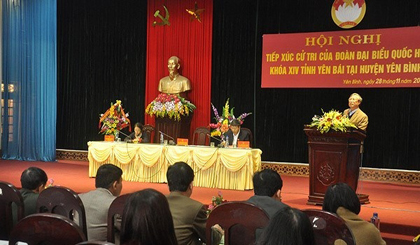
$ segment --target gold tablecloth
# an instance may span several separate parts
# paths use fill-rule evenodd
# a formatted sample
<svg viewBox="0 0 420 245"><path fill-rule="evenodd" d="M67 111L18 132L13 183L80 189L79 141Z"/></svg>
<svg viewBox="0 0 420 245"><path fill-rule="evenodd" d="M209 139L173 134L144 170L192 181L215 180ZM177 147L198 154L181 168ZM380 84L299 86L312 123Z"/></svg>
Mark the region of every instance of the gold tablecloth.
<svg viewBox="0 0 420 245"><path fill-rule="evenodd" d="M166 173L169 166L179 161L183 161L189 164L193 168L195 175L194 186L214 188L242 190L249 189L253 189L252 177L255 172L261 170L261 155L262 151L259 149L247 149L217 148L198 146L174 146L154 144L137 144L117 142L90 141L88 145L89 173L89 177L95 177L97 170L102 164L111 163L120 167L123 171L123 179L129 181L160 183L166 183Z"/></svg>

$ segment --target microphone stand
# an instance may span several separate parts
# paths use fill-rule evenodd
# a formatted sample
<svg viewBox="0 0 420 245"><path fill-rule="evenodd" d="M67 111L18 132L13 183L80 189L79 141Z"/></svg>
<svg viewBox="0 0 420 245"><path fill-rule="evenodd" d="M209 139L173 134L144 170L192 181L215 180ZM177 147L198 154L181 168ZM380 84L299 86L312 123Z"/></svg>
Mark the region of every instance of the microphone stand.
<svg viewBox="0 0 420 245"><path fill-rule="evenodd" d="M363 162L364 146L364 141L361 141L360 150L360 162L359 173L358 180L359 184L359 188L357 188L361 191L358 193L361 193L363 189L362 182L360 180L361 173L363 168Z"/></svg>
<svg viewBox="0 0 420 245"><path fill-rule="evenodd" d="M167 137L168 138L172 139L169 141L169 145L175 145L174 138L171 136L162 132L163 131L159 131L160 134Z"/></svg>
<svg viewBox="0 0 420 245"><path fill-rule="evenodd" d="M127 137L131 137L130 136L119 130L117 130L117 132L122 134L123 135ZM125 142L133 142L131 139L127 141Z"/></svg>
<svg viewBox="0 0 420 245"><path fill-rule="evenodd" d="M223 147L225 142L226 141L221 140L221 139L214 137L209 134L207 134L208 137L216 140L219 142L218 147Z"/></svg>

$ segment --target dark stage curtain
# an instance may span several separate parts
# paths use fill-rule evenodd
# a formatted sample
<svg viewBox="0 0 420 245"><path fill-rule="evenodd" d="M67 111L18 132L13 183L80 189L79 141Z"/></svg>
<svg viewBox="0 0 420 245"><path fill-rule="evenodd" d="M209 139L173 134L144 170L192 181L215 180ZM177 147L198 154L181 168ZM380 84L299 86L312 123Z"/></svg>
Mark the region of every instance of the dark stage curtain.
<svg viewBox="0 0 420 245"><path fill-rule="evenodd" d="M103 140L103 136L98 134L99 115L107 110L112 102L121 100L124 108L133 124L137 121L144 122L144 114L146 35L146 19L147 1L129 0L122 1L106 0L58 0L58 102L57 125L57 148L72 149L87 149L87 142L94 140ZM125 128L124 132L129 133Z"/></svg>
<svg viewBox="0 0 420 245"><path fill-rule="evenodd" d="M214 0L212 95L212 101L219 109L228 97L237 112L253 111L253 119L249 118L244 122L245 127L253 128L257 147L263 150L262 160L292 162L308 162L307 138L303 132L303 125L310 123L312 116L321 113L321 109L327 110L334 109L342 111L348 107L347 100L351 93L358 92L364 100L360 107L368 114L370 123L365 143L364 166L407 169L420 169L420 163L420 106L420 88L408 89L261 89L261 49L262 35L272 33L314 32L321 31L343 31L332 22L330 11L332 2L320 1L234 0L230 1ZM367 2L367 10L365 18L355 29L369 29L395 27L416 26L420 24L420 3L416 1L405 1L396 5L392 0L377 2Z"/></svg>
<svg viewBox="0 0 420 245"><path fill-rule="evenodd" d="M260 140L257 134L255 136L255 118L257 115L254 105L255 101L255 91L259 90L255 82L256 81L255 72L261 64L256 64L256 26L258 1L251 0L239 1L232 1L214 0L213 46L212 63L212 102L220 114L227 99L229 98L230 108L234 107L234 115L237 117L246 112L252 112L254 113L246 118L242 127L250 128L254 134L254 139ZM214 115L212 111L212 122L215 122Z"/></svg>

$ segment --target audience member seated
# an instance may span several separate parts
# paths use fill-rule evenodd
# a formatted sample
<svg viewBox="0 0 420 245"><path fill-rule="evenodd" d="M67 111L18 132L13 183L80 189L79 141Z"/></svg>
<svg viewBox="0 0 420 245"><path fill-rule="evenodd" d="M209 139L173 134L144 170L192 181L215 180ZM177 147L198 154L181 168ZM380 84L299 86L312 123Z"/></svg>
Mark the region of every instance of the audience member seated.
<svg viewBox="0 0 420 245"><path fill-rule="evenodd" d="M120 195L122 188L122 170L117 166L110 164L105 164L100 166L96 175L95 185L96 189L79 195L85 207L88 236L88 240L107 241L107 220L109 207L115 198Z"/></svg>
<svg viewBox="0 0 420 245"><path fill-rule="evenodd" d="M20 191L24 202L24 217L28 216L28 215L36 213L36 205L39 195L45 188L48 179L47 175L44 170L36 167L30 167L23 171L20 179L22 187Z"/></svg>
<svg viewBox="0 0 420 245"><path fill-rule="evenodd" d="M129 142L140 143L149 143L150 141L149 134L143 133L143 125L139 122L137 122L134 127L134 132L125 138L125 141Z"/></svg>
<svg viewBox="0 0 420 245"><path fill-rule="evenodd" d="M315 240L311 222L310 221L306 214L301 211L300 210L288 207L285 207L276 213L270 220L270 222L262 234L257 244L260 245L315 245Z"/></svg>
<svg viewBox="0 0 420 245"><path fill-rule="evenodd" d="M330 185L328 188L325 195L323 205L323 210L336 214L344 220L352 232L355 239L356 244L382 245L387 243L381 238L379 230L371 223L364 220L358 216L361 209L361 205L356 193L350 186L345 183L336 183L338 184Z"/></svg>
<svg viewBox="0 0 420 245"><path fill-rule="evenodd" d="M241 123L239 120L235 119L233 119L230 124L230 128L226 134L226 137L227 135L229 141L229 145L233 146L237 146L237 141L250 141L250 136L247 131L241 131Z"/></svg>
<svg viewBox="0 0 420 245"><path fill-rule="evenodd" d="M271 218L281 209L287 207L287 205L281 202L281 191L283 184L281 177L277 172L270 169L266 169L259 172L256 172L253 177L254 193L255 195L249 198L247 201L263 209L269 216Z"/></svg>
<svg viewBox="0 0 420 245"><path fill-rule="evenodd" d="M146 189L134 193L130 196L124 207L123 216L123 222L121 228L121 244L140 245L152 244L155 245L176 245L178 244L176 239L172 217L166 197L161 193L153 189Z"/></svg>
<svg viewBox="0 0 420 245"><path fill-rule="evenodd" d="M206 224L207 218L206 207L201 203L190 198L193 188L194 173L192 168L184 162L178 162L168 168L167 175L167 179L170 193L167 197L174 224L176 237L179 245L196 245L206 243ZM215 239L214 240L218 242L224 232L219 225L215 225L214 229L218 231Z"/></svg>

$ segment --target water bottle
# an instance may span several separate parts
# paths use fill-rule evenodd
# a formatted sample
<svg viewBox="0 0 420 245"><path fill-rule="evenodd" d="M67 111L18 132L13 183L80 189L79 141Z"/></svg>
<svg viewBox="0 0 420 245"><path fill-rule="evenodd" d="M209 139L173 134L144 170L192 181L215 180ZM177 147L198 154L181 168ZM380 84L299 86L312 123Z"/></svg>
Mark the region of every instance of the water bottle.
<svg viewBox="0 0 420 245"><path fill-rule="evenodd" d="M378 213L374 212L372 217L371 219L371 223L374 224L377 229L380 230L380 218L378 217Z"/></svg>
<svg viewBox="0 0 420 245"><path fill-rule="evenodd" d="M225 144L225 148L229 147L229 138L230 137L226 136Z"/></svg>
<svg viewBox="0 0 420 245"><path fill-rule="evenodd" d="M164 144L164 136L161 132L160 137L160 144Z"/></svg>

